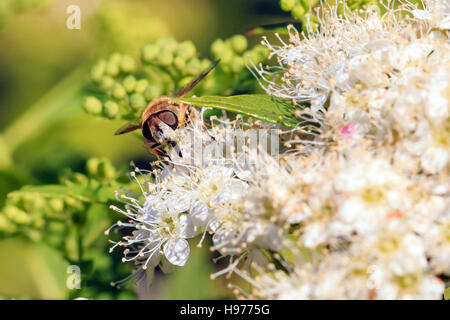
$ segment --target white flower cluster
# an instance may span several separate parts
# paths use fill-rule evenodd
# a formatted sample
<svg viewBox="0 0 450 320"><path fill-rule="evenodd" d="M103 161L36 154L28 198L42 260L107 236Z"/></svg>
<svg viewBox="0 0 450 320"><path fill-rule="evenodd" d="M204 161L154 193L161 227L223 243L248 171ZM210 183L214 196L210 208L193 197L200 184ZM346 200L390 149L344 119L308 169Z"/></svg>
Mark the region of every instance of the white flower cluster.
<svg viewBox="0 0 450 320"><path fill-rule="evenodd" d="M159 265L163 271L186 264L190 251L187 239L199 236L199 246L209 232L212 236L212 249L229 259L229 265L211 277L235 274L249 282L252 288L249 293L232 284L238 297L265 299L441 299L450 273L450 80L449 1L427 1L420 10L408 2L390 2L383 15L372 11L362 16L341 5L335 7L323 5L319 13L320 29L303 34L290 27L290 42L277 46L266 43L278 60L278 66L258 69L259 80L269 94L311 104L308 109L299 108L299 116L317 123L317 132L298 130L286 145L290 149L278 161L261 148L240 147L232 137L248 123L219 120L208 132L199 120L172 132L182 153L172 150L168 161L152 171L135 170L130 176L139 184L141 196L118 195L118 200L124 202L124 209L112 207L130 218L113 226L123 230L123 238L113 246L125 247L123 261L135 261L138 275L145 269L150 279L155 267ZM230 154L221 152L224 146L235 146Z"/></svg>

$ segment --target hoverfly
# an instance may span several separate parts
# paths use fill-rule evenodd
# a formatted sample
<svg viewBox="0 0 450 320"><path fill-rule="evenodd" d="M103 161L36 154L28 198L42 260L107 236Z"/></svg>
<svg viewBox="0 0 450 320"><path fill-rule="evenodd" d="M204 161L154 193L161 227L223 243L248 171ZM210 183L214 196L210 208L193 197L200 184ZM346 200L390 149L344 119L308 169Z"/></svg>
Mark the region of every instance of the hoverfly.
<svg viewBox="0 0 450 320"><path fill-rule="evenodd" d="M178 128L185 125L192 110L192 105L179 102L173 102L171 97L162 96L151 101L142 113L142 116L121 128L114 134L118 135L126 133L139 129L142 129L142 134L146 140L145 145L149 152L158 156L167 157L167 153L159 148L169 143L172 147L177 148L176 142L172 140L171 133ZM176 94L176 98L181 98L185 96L204 78L217 66L220 60L217 60L212 64L191 83L180 91L180 93ZM178 154L182 157L181 153L178 148Z"/></svg>

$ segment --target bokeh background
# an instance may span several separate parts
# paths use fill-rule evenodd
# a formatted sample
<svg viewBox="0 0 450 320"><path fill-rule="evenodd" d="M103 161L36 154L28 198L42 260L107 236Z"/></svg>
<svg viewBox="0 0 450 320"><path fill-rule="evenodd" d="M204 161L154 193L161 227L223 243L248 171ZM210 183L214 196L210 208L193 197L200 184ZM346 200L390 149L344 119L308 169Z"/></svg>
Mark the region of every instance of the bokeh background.
<svg viewBox="0 0 450 320"><path fill-rule="evenodd" d="M114 166L126 171L130 160L145 162L150 159L137 135L113 136L114 132L123 122L96 118L86 114L81 107L84 94L83 89L89 77L89 69L96 60L114 52L124 52L137 55L142 45L159 37L173 37L179 41L192 40L201 54L207 57L211 42L218 37L226 38L236 34L242 34L252 27L290 20L290 16L279 8L279 0L32 0L0 0L0 209L5 205L8 193L25 185L38 185L58 183L58 178L68 169L77 172L84 172L87 159L94 157L110 159ZM113 213L103 206L90 207L87 236L89 241L88 264L81 266L83 272L89 269L90 276L80 290L68 290L66 286L68 263L58 246L52 245L41 235L30 232L0 232L0 297L6 299L67 299L81 296L96 299L201 299L232 298L223 280L209 281L209 274L219 267L211 262L212 257L207 245L200 249L195 248L196 240L191 244L192 254L186 266L169 275L162 275L158 270L154 282L148 291L144 285L135 289L132 284L118 290L109 286L110 282L125 277L130 271L130 266L120 263L120 257L108 254L107 237L102 234L112 219ZM66 29L66 8L73 3L81 7L81 30ZM55 240L69 257L73 250L68 236L63 233ZM32 206L37 200L30 198ZM249 41L258 42L258 37Z"/></svg>

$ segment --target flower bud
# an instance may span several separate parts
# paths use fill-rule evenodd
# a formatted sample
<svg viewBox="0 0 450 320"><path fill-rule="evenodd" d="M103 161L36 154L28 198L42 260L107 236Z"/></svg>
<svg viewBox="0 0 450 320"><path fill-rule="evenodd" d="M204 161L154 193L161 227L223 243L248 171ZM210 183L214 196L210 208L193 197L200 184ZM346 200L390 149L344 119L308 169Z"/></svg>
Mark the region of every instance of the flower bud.
<svg viewBox="0 0 450 320"><path fill-rule="evenodd" d="M193 80L194 79L190 76L186 77L185 77L181 79L178 83L178 87L184 87L190 84Z"/></svg>
<svg viewBox="0 0 450 320"><path fill-rule="evenodd" d="M80 211L80 212L84 210L84 206L83 202L80 201L76 199L70 197L66 197L64 201L65 201L65 205L69 208L76 211Z"/></svg>
<svg viewBox="0 0 450 320"><path fill-rule="evenodd" d="M100 159L96 158L91 158L87 161L86 166L86 168L89 175L92 176L96 176L98 173L98 168L100 161Z"/></svg>
<svg viewBox="0 0 450 320"><path fill-rule="evenodd" d="M162 95L162 91L160 87L156 85L151 85L147 87L144 93L144 98L148 101L150 101Z"/></svg>
<svg viewBox="0 0 450 320"><path fill-rule="evenodd" d="M302 5L298 4L299 5L295 5L291 12L292 16L296 19L300 19L303 18L304 14L305 14L305 10Z"/></svg>
<svg viewBox="0 0 450 320"><path fill-rule="evenodd" d="M149 45L144 46L141 52L141 57L142 61L146 63L150 63L154 62L155 59L159 53L159 49L156 45L152 44L147 44Z"/></svg>
<svg viewBox="0 0 450 320"><path fill-rule="evenodd" d="M96 97L90 96L88 97L86 97L84 102L83 106L86 112L93 115L97 115L101 113L102 111L102 103Z"/></svg>
<svg viewBox="0 0 450 320"><path fill-rule="evenodd" d="M133 75L129 75L124 79L122 84L123 84L124 89L128 92L132 92L133 91L135 87L136 81L135 77Z"/></svg>
<svg viewBox="0 0 450 320"><path fill-rule="evenodd" d="M195 58L190 59L186 64L185 71L187 74L194 75L199 74L197 73L201 72L201 64L199 60L200 59L193 57Z"/></svg>
<svg viewBox="0 0 450 320"><path fill-rule="evenodd" d="M186 64L186 60L183 58L179 56L175 57L173 64L178 70L183 70L185 68Z"/></svg>
<svg viewBox="0 0 450 320"><path fill-rule="evenodd" d="M139 93L134 93L130 98L130 103L132 108L136 110L145 107L146 103L146 102L143 95Z"/></svg>
<svg viewBox="0 0 450 320"><path fill-rule="evenodd" d="M212 44L211 45L211 53L212 53L214 57L218 57L220 54L220 52L222 52L226 46L223 40L219 38L219 39L214 40Z"/></svg>
<svg viewBox="0 0 450 320"><path fill-rule="evenodd" d="M130 73L135 71L136 69L136 63L134 59L130 56L128 55L124 55L120 61L120 69L125 73Z"/></svg>
<svg viewBox="0 0 450 320"><path fill-rule="evenodd" d="M236 35L231 38L230 39L230 43L232 48L236 53L240 53L244 52L247 48L248 44L248 42L245 36L241 35Z"/></svg>
<svg viewBox="0 0 450 320"><path fill-rule="evenodd" d="M119 69L118 63L112 62L113 61L108 61L108 63L106 65L106 70L105 68L106 74L107 74L111 76L115 76L119 74L120 70Z"/></svg>
<svg viewBox="0 0 450 320"><path fill-rule="evenodd" d="M141 79L136 82L134 90L137 94L138 93L142 94L147 89L148 85L148 81L145 79Z"/></svg>
<svg viewBox="0 0 450 320"><path fill-rule="evenodd" d="M10 205L9 205L4 208L4 213L9 220L22 225L31 223L32 221L31 217L26 212L21 210L14 206Z"/></svg>
<svg viewBox="0 0 450 320"><path fill-rule="evenodd" d="M105 159L103 161L102 159L98 167L98 173L101 178L106 179L114 179L116 175L116 171L114 167L109 160Z"/></svg>
<svg viewBox="0 0 450 320"><path fill-rule="evenodd" d="M280 6L283 11L290 11L294 8L297 3L297 1L295 0L280 0Z"/></svg>
<svg viewBox="0 0 450 320"><path fill-rule="evenodd" d="M62 199L58 198L53 198L49 201L48 205L50 210L54 213L58 213L64 210L64 202Z"/></svg>
<svg viewBox="0 0 450 320"><path fill-rule="evenodd" d="M88 179L84 174L80 173L75 173L73 176L73 180L74 182L83 186L87 186L89 181L88 180Z"/></svg>
<svg viewBox="0 0 450 320"><path fill-rule="evenodd" d="M91 79L95 81L100 81L101 78L104 74L106 67L106 61L102 60L95 64L91 70Z"/></svg>
<svg viewBox="0 0 450 320"><path fill-rule="evenodd" d="M173 58L173 53L167 50L161 50L159 54L156 59L157 63L163 66L168 66L171 64L172 64L174 57Z"/></svg>
<svg viewBox="0 0 450 320"><path fill-rule="evenodd" d="M113 88L112 91L112 96L116 99L120 100L124 98L126 96L126 92L124 88L121 84L117 83L116 83Z"/></svg>
<svg viewBox="0 0 450 320"><path fill-rule="evenodd" d="M103 91L107 91L111 89L113 86L115 82L113 78L109 76L103 76L100 80L100 87Z"/></svg>
<svg viewBox="0 0 450 320"><path fill-rule="evenodd" d="M187 60L195 56L196 52L196 48L192 41L184 41L178 45L178 47L175 53L176 56L181 58L185 60Z"/></svg>
<svg viewBox="0 0 450 320"><path fill-rule="evenodd" d="M244 60L242 57L238 56L234 56L231 60L229 64L232 71L232 72L237 73L241 72L243 69L245 65Z"/></svg>
<svg viewBox="0 0 450 320"><path fill-rule="evenodd" d="M121 54L116 52L117 53L114 53L110 56L109 61L110 62L114 64L119 64L122 57L122 55Z"/></svg>
<svg viewBox="0 0 450 320"><path fill-rule="evenodd" d="M178 44L173 38L158 38L156 42L156 44L160 49L162 51L166 51L172 53L172 54L177 50Z"/></svg>
<svg viewBox="0 0 450 320"><path fill-rule="evenodd" d="M109 118L114 118L118 115L119 111L119 107L117 103L112 101L107 101L104 105L104 107L103 111L104 115L108 117Z"/></svg>

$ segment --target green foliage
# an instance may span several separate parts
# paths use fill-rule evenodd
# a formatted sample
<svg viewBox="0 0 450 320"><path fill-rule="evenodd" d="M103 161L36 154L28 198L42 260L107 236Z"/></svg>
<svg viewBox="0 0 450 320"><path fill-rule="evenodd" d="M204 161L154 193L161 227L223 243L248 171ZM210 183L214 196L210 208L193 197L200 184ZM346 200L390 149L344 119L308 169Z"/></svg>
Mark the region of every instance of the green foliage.
<svg viewBox="0 0 450 320"><path fill-rule="evenodd" d="M173 96L178 90L188 85L213 62L209 59L200 57L194 44L190 41L178 42L171 38L160 38L142 47L139 61L128 55L114 53L105 59L98 60L91 70L91 78L93 85L91 89L92 95L85 98L84 107L85 111L90 114L107 118L134 119L139 117L146 105L152 100L163 95ZM255 91L258 87L251 74L245 66L251 61L256 64L267 59L268 49L259 44L249 49L247 39L241 35L236 35L226 40L218 39L211 44L212 60L222 59L220 64L193 90L192 94L200 95L229 94Z"/></svg>
<svg viewBox="0 0 450 320"><path fill-rule="evenodd" d="M108 254L106 238L104 232L112 222L108 204L116 201L113 192L123 186L128 186L128 182L124 183L117 180L121 175L107 158L90 158L86 164L86 174L67 170L60 177L60 184L47 185L26 186L9 194L5 205L0 213L0 238L20 239L0 242L0 256L4 256L7 250L18 251L17 245L22 253L8 254L12 261L2 265L0 279L0 294L7 296L35 298L63 298L104 294L111 299L125 294L129 297L135 297L130 288L118 293L108 286L110 282L129 273L127 269L114 267L116 258ZM82 269L82 289L69 291L65 288L66 270L67 265L76 265ZM39 282L42 278L34 278L34 274L39 274L42 267L50 282L43 286L38 283L35 287L14 285L10 283L25 283ZM102 273L102 278L91 279L92 275ZM111 268L123 270L114 275ZM29 262L30 257L36 257L33 263ZM49 266L45 263L60 261ZM22 281L17 276L25 277ZM40 245L34 245L34 243L39 241ZM17 274L16 270L23 270ZM17 275L12 278L11 273Z"/></svg>
<svg viewBox="0 0 450 320"><path fill-rule="evenodd" d="M287 127L295 127L300 123L295 114L296 110L305 106L295 106L286 100L262 94L253 94L251 95L239 95L226 97L214 96L205 96L194 98L180 98L175 100L191 104L196 106L207 107L243 114L262 121L270 123L280 123Z"/></svg>

